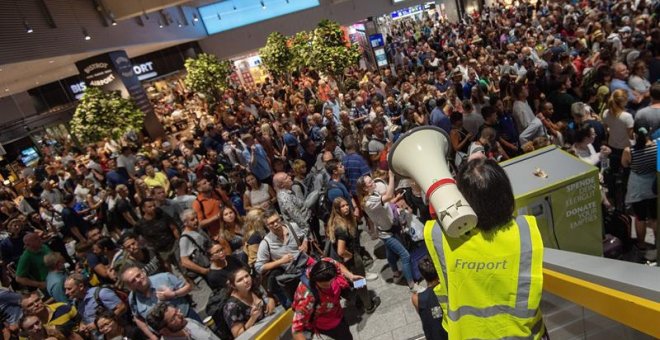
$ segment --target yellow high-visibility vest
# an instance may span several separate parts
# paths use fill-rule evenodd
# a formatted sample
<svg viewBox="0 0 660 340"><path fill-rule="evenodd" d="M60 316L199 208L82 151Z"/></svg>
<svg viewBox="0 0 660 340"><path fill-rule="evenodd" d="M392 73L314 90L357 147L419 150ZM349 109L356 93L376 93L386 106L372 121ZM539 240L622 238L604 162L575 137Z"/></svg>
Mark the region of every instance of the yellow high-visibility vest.
<svg viewBox="0 0 660 340"><path fill-rule="evenodd" d="M434 289L443 311L443 327L447 330L450 339L540 339L545 330L539 306L541 301L543 282L542 266L543 256L543 243L534 216L520 216L495 231L485 232L476 228L460 238L452 238L445 235L442 227L434 220L427 222L424 229L424 239L431 259L438 273L440 283Z"/></svg>

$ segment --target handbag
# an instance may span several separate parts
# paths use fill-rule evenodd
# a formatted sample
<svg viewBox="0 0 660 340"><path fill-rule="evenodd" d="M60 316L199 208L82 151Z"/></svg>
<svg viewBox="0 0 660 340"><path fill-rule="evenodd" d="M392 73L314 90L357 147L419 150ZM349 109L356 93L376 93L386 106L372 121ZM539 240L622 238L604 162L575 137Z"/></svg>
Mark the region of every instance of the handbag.
<svg viewBox="0 0 660 340"><path fill-rule="evenodd" d="M409 235L412 240L412 241L416 242L423 241L424 239L424 225L419 219L416 215L412 215L412 218L410 222L409 226L407 230Z"/></svg>
<svg viewBox="0 0 660 340"><path fill-rule="evenodd" d="M210 259L209 255L204 248L199 245L191 236L186 234L182 234L181 236L186 238L192 242L196 249L193 252L189 257L191 261L201 267L206 268L210 268ZM188 277L194 279L201 275L200 274L188 269L184 269L184 274Z"/></svg>
<svg viewBox="0 0 660 340"><path fill-rule="evenodd" d="M307 264L309 256L303 252L299 252L297 256L289 264L286 269L284 273L276 276L275 278L277 282L280 286L285 287L290 285L299 281L301 276L305 274L307 268Z"/></svg>
<svg viewBox="0 0 660 340"><path fill-rule="evenodd" d="M304 275L307 268L307 263L309 256L303 252L299 252L297 256L290 262L285 270L285 272L276 276L275 279L280 286L285 287L295 283L300 279L301 275ZM302 242L301 241L294 232L289 223L286 223L287 230L289 231L290 236L294 238L299 248Z"/></svg>

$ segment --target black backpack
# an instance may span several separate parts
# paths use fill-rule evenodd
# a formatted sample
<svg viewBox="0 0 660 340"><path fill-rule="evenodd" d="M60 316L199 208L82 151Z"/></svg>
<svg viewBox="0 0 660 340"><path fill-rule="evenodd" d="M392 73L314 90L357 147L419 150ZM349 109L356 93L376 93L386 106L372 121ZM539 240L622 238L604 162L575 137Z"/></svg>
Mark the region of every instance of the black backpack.
<svg viewBox="0 0 660 340"><path fill-rule="evenodd" d="M317 217L322 221L327 222L331 214L332 208L332 203L328 196L328 191L338 186L330 180L329 180L320 187L319 193L319 197L314 212Z"/></svg>
<svg viewBox="0 0 660 340"><path fill-rule="evenodd" d="M210 297L205 310L206 314L213 318L215 325L213 330L217 336L218 335L221 340L233 340L234 338L230 328L225 321L223 313L223 309L229 298L228 292L226 288L222 288L214 291Z"/></svg>

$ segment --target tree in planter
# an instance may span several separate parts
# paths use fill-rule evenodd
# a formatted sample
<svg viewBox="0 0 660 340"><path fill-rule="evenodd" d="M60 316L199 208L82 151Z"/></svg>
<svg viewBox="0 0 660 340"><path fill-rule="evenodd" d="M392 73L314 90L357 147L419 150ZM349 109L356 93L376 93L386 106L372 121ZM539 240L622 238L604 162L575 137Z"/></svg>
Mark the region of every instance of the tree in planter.
<svg viewBox="0 0 660 340"><path fill-rule="evenodd" d="M258 51L261 57L263 67L274 77L280 79L285 78L289 81L289 76L291 69L292 54L289 48L287 38L279 32L272 32L267 39L266 45Z"/></svg>
<svg viewBox="0 0 660 340"><path fill-rule="evenodd" d="M318 71L333 76L337 81L340 87L343 89L344 83L344 73L347 68L356 64L359 60L361 53L359 49L356 45L351 45L345 40L343 31L338 23L328 20L321 20L313 32L311 39L311 66Z"/></svg>
<svg viewBox="0 0 660 340"><path fill-rule="evenodd" d="M106 92L97 87L87 87L78 105L70 123L72 133L77 137L79 141L86 144L97 142L107 138L119 139L129 131L141 131L144 120L144 113L129 99L122 98L118 91Z"/></svg>
<svg viewBox="0 0 660 340"><path fill-rule="evenodd" d="M301 31L292 36L289 41L289 47L291 54L291 70L300 70L306 68L312 67L312 56L311 39L312 35L311 32Z"/></svg>
<svg viewBox="0 0 660 340"><path fill-rule="evenodd" d="M194 92L203 94L209 104L214 104L218 101L219 97L218 91L225 90L228 86L228 78L232 71L231 64L228 60L220 60L214 55L202 53L194 59L190 58L185 61L185 66L187 73L184 82L188 89Z"/></svg>

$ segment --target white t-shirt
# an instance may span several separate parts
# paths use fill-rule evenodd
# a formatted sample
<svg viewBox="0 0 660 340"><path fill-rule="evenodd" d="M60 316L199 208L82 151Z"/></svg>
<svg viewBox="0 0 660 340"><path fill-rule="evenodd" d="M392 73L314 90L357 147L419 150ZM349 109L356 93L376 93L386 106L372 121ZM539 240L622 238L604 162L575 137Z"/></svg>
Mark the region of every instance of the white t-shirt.
<svg viewBox="0 0 660 340"><path fill-rule="evenodd" d="M605 110L603 114L603 123L608 127L609 133L608 145L613 148L619 149L623 149L631 145L628 130L633 128L634 124L633 116L629 113L624 111L617 117L609 113L609 110Z"/></svg>
<svg viewBox="0 0 660 340"><path fill-rule="evenodd" d="M521 132L525 130L529 124L535 117L534 113L529 105L526 101L520 101L516 100L513 105L513 117L516 124L517 131Z"/></svg>

